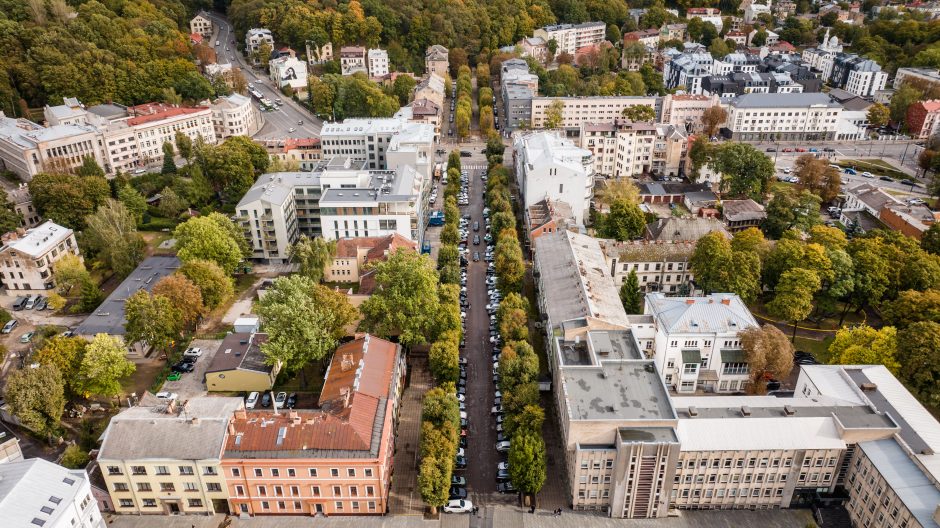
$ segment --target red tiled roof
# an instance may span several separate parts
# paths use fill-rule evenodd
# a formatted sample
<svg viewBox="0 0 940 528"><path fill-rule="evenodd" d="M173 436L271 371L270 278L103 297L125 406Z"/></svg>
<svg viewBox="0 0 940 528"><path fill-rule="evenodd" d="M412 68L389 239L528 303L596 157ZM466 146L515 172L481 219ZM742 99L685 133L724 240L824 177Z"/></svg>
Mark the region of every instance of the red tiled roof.
<svg viewBox="0 0 940 528"><path fill-rule="evenodd" d="M375 246L382 237L360 237L356 238L346 238L337 240L336 255L337 258L355 258L358 254L358 248L362 247L367 248L371 248Z"/></svg>
<svg viewBox="0 0 940 528"><path fill-rule="evenodd" d="M393 253L399 249L403 248L417 251L417 243L413 241L409 240L398 233L394 233L379 240L379 243L370 249L366 256L366 262L381 261L386 260L387 255Z"/></svg>
<svg viewBox="0 0 940 528"><path fill-rule="evenodd" d="M198 44L202 42L203 38L201 34L197 33L191 33L190 35L190 39L192 43Z"/></svg>
<svg viewBox="0 0 940 528"><path fill-rule="evenodd" d="M284 143L284 147L283 148L284 152L288 152L293 149L298 148L312 147L317 145L321 142L319 138L287 138Z"/></svg>
<svg viewBox="0 0 940 528"><path fill-rule="evenodd" d="M209 109L206 107L181 107L173 106L162 103L145 103L145 104L129 107L127 111L129 115L134 116L128 120L128 124L132 126L166 119L177 116L198 113Z"/></svg>
<svg viewBox="0 0 940 528"><path fill-rule="evenodd" d="M320 397L320 405L324 406L329 403L343 399L345 393L349 393L353 407L359 395L364 394L377 398L387 398L390 379L394 368L397 345L374 336L367 336L344 344L337 348L333 356Z"/></svg>

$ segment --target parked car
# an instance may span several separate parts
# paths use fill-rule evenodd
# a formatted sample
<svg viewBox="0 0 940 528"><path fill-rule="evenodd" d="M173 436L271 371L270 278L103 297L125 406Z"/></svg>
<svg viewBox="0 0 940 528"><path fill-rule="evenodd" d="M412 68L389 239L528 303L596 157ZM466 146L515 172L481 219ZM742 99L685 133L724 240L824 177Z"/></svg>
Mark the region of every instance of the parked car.
<svg viewBox="0 0 940 528"><path fill-rule="evenodd" d="M504 440L496 443L496 451L500 453L508 453L510 449L510 441L506 440Z"/></svg>
<svg viewBox="0 0 940 528"><path fill-rule="evenodd" d="M246 400L245 404L245 408L250 410L255 408L257 404L259 397L259 392L255 391L249 394Z"/></svg>
<svg viewBox="0 0 940 528"><path fill-rule="evenodd" d="M199 347L188 347L182 356L186 357L190 357L197 358L202 356L203 350Z"/></svg>
<svg viewBox="0 0 940 528"><path fill-rule="evenodd" d="M171 366L171 370L175 372L192 372L195 367L195 363L185 361L181 361Z"/></svg>
<svg viewBox="0 0 940 528"><path fill-rule="evenodd" d="M473 505L470 500L460 499L451 500L443 507L444 513L471 513L473 510Z"/></svg>
<svg viewBox="0 0 940 528"><path fill-rule="evenodd" d="M20 343L29 343L32 339L35 334L35 332L31 331L22 335L20 339Z"/></svg>
<svg viewBox="0 0 940 528"><path fill-rule="evenodd" d="M293 409L297 404L297 397L296 393L291 392L293 393L290 393L286 401L286 407L289 409Z"/></svg>
<svg viewBox="0 0 940 528"><path fill-rule="evenodd" d="M22 297L17 297L13 304L14 311L19 311L24 309L25 305L28 300L28 296L20 296Z"/></svg>
<svg viewBox="0 0 940 528"><path fill-rule="evenodd" d="M261 403L262 407L270 407L271 405L271 399L270 392L265 391L262 396Z"/></svg>
<svg viewBox="0 0 940 528"><path fill-rule="evenodd" d="M178 397L178 393L172 393L167 391L157 392L155 396L157 399L164 402L168 402L176 400Z"/></svg>
<svg viewBox="0 0 940 528"><path fill-rule="evenodd" d="M276 408L283 408L285 403L287 399L287 393L282 391L277 393L274 400Z"/></svg>
<svg viewBox="0 0 940 528"><path fill-rule="evenodd" d="M18 325L18 321L16 319L12 319L6 323L0 331L0 333L6 334L10 334L14 328Z"/></svg>
<svg viewBox="0 0 940 528"><path fill-rule="evenodd" d="M465 487L452 486L449 491L449 500L463 499L467 499L467 491Z"/></svg>
<svg viewBox="0 0 940 528"><path fill-rule="evenodd" d="M506 482L499 482L497 485L497 492L506 494L511 493L517 493L518 490L514 487L510 480Z"/></svg>
<svg viewBox="0 0 940 528"><path fill-rule="evenodd" d="M510 481L510 477L508 471L509 470L498 470L496 477L497 482L508 482Z"/></svg>
<svg viewBox="0 0 940 528"><path fill-rule="evenodd" d="M457 456L455 459L455 469L464 469L467 467L467 463L466 458L461 456Z"/></svg>

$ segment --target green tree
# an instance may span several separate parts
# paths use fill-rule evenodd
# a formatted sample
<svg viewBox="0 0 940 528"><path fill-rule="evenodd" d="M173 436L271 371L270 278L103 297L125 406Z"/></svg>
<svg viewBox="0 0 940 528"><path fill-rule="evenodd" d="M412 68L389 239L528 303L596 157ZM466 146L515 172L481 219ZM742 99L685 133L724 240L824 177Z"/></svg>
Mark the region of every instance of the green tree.
<svg viewBox="0 0 940 528"><path fill-rule="evenodd" d="M526 434L516 434L511 440L508 460L510 477L514 485L520 490L529 494L534 494L540 491L545 482L546 476L546 455L544 442L541 435L537 433L530 433Z"/></svg>
<svg viewBox="0 0 940 528"><path fill-rule="evenodd" d="M620 299L627 314L642 314L643 294L640 289L638 278L635 270L631 270L621 286L619 294Z"/></svg>
<svg viewBox="0 0 940 528"><path fill-rule="evenodd" d="M103 170L92 155L85 155L82 160L82 164L76 171L76 175L83 177L94 176L104 178L105 174Z"/></svg>
<svg viewBox="0 0 940 528"><path fill-rule="evenodd" d="M215 309L234 295L233 280L215 262L197 259L183 263L179 270L180 273L194 283L199 289L205 306L209 309Z"/></svg>
<svg viewBox="0 0 940 528"><path fill-rule="evenodd" d="M55 365L42 365L38 368L29 368L14 371L8 376L4 394L12 412L25 427L41 435L47 436L57 433L60 429L60 420L65 407L64 384L61 373Z"/></svg>
<svg viewBox="0 0 940 528"><path fill-rule="evenodd" d="M90 460L89 453L76 444L70 444L65 450L60 461L61 465L69 469L84 469Z"/></svg>
<svg viewBox="0 0 940 528"><path fill-rule="evenodd" d="M900 88L896 90L891 99L890 106L890 120L905 129L907 124L906 121L908 108L916 102L922 100L924 95L922 91L909 84L903 84Z"/></svg>
<svg viewBox="0 0 940 528"><path fill-rule="evenodd" d="M269 364L281 364L287 372L295 372L302 369L307 363L324 358L335 348L338 338L344 334L344 329L356 319L356 312L343 295L323 286L318 285L306 276L293 275L278 278L272 287L258 303L256 310L270 339L260 347Z"/></svg>
<svg viewBox="0 0 940 528"><path fill-rule="evenodd" d="M855 238L849 243L848 252L852 259L854 267L854 288L850 298L851 302L846 304L839 324L841 325L848 310L851 305L861 308L869 304L880 302L888 289L890 282L890 272L893 264L887 261L881 249L882 245L879 240L870 238Z"/></svg>
<svg viewBox="0 0 940 528"><path fill-rule="evenodd" d="M111 196L110 186L105 178L97 176L78 178L71 175L59 173L39 173L29 182L29 190L39 214L45 218L75 230L82 230L85 226L85 218L95 212L98 207L106 202Z"/></svg>
<svg viewBox="0 0 940 528"><path fill-rule="evenodd" d="M439 299L437 293L438 275L431 260L412 251L400 249L389 256L387 260L378 264L375 269L376 288L372 296L362 304L361 308L364 318L363 326L371 331L383 336L398 335L401 343L408 346L429 342L433 338L432 331L437 320L436 315L439 309Z"/></svg>
<svg viewBox="0 0 940 528"><path fill-rule="evenodd" d="M841 174L839 170L830 166L826 159L818 158L811 154L799 156L795 163L795 170L798 181L797 190L807 190L819 197L824 202L830 202L837 198L841 190Z"/></svg>
<svg viewBox="0 0 940 528"><path fill-rule="evenodd" d="M940 223L933 223L923 234L921 241L921 248L928 253L935 255L940 255Z"/></svg>
<svg viewBox="0 0 940 528"><path fill-rule="evenodd" d="M519 387L534 382L538 374L538 358L531 346L525 341L506 342L501 352L499 366L500 381L499 385L502 390L513 391Z"/></svg>
<svg viewBox="0 0 940 528"><path fill-rule="evenodd" d="M167 218L175 218L184 210L190 206L186 199L178 194L170 187L164 187L160 194L160 202L157 209L161 215Z"/></svg>
<svg viewBox="0 0 940 528"><path fill-rule="evenodd" d="M195 260L206 260L214 262L228 273L233 273L243 257L238 241L228 232L210 217L193 217L176 227L174 231L179 258L184 262Z"/></svg>
<svg viewBox="0 0 940 528"><path fill-rule="evenodd" d="M144 214L147 210L147 203L146 198L130 185L125 185L118 191L117 196L118 200L122 203L138 225L142 222Z"/></svg>
<svg viewBox="0 0 940 528"><path fill-rule="evenodd" d="M900 373L907 386L921 399L933 405L940 403L940 395L936 389L940 380L940 324L930 321L916 322L898 333L898 359L902 367Z"/></svg>
<svg viewBox="0 0 940 528"><path fill-rule="evenodd" d="M9 199L5 190L0 189L0 233L5 233L14 231L24 225L23 218L15 209L13 204Z"/></svg>
<svg viewBox="0 0 940 528"><path fill-rule="evenodd" d="M867 116L867 120L870 125L874 127L882 127L888 124L889 120L891 117L891 110L883 104L879 103L875 103L868 109Z"/></svg>
<svg viewBox="0 0 940 528"><path fill-rule="evenodd" d="M93 280L89 279L82 282L81 286L79 307L82 312L90 312L100 305L104 298L103 292Z"/></svg>
<svg viewBox="0 0 940 528"><path fill-rule="evenodd" d="M793 339L795 339L798 322L809 316L812 311L814 294L820 289L821 285L819 277L815 272L800 268L796 268L784 272L776 286L774 298L767 305L768 312L773 316L784 320L793 322Z"/></svg>
<svg viewBox="0 0 940 528"><path fill-rule="evenodd" d="M88 250L95 254L96 258L120 277L124 277L131 273L143 259L146 245L136 228L137 222L133 215L121 201L109 199L93 214L88 216L84 222L87 226L84 232L84 241Z"/></svg>
<svg viewBox="0 0 940 528"><path fill-rule="evenodd" d="M760 202L763 194L768 190L769 183L775 172L774 164L766 155L748 144L732 142L727 142L717 148L712 161L712 167L722 174L722 180L720 185L722 192L735 196L748 196Z"/></svg>
<svg viewBox="0 0 940 528"><path fill-rule="evenodd" d="M330 265L336 253L336 241L329 241L319 236L311 239L305 235L301 235L300 239L294 244L288 248L288 254L294 263L298 263L300 273L317 283L322 280L326 267Z"/></svg>
<svg viewBox="0 0 940 528"><path fill-rule="evenodd" d="M68 385L71 391L75 393L79 393L78 374L82 359L88 342L82 337L71 337L55 336L43 342L34 359L41 365L53 365L57 368L63 379Z"/></svg>
<svg viewBox="0 0 940 528"><path fill-rule="evenodd" d="M441 339L433 343L430 347L428 356L429 368L437 383L451 382L456 382L459 374L459 353L458 344L459 340L454 340L454 336L447 339Z"/></svg>
<svg viewBox="0 0 940 528"><path fill-rule="evenodd" d="M397 98L400 105L403 106L407 105L409 101L417 83L411 75L398 75L393 83L392 92Z"/></svg>
<svg viewBox="0 0 940 528"><path fill-rule="evenodd" d="M456 430L459 425L460 416L458 402L452 384L445 384L445 387L434 387L425 393L422 405L422 420L429 422L434 426L439 428L448 424Z"/></svg>
<svg viewBox="0 0 940 528"><path fill-rule="evenodd" d="M181 131L177 131L174 137L174 141L177 151L184 159L189 160L191 159L193 152L193 143L192 139Z"/></svg>
<svg viewBox="0 0 940 528"><path fill-rule="evenodd" d="M652 122L656 117L655 111L651 106L645 105L631 105L623 109L621 116L634 122Z"/></svg>
<svg viewBox="0 0 940 528"><path fill-rule="evenodd" d="M162 146L163 154L163 163L161 171L162 174L174 174L177 169L175 162L175 156L173 144L167 140Z"/></svg>
<svg viewBox="0 0 940 528"><path fill-rule="evenodd" d="M66 294L75 286L80 286L83 282L91 280L91 276L80 257L72 253L65 253L54 263L53 274L58 290Z"/></svg>
<svg viewBox="0 0 940 528"><path fill-rule="evenodd" d="M167 299L177 311L184 328L194 328L199 319L208 311L203 301L201 291L192 281L183 275L178 273L162 277L154 286L152 292L154 296L161 296Z"/></svg>
<svg viewBox="0 0 940 528"><path fill-rule="evenodd" d="M528 324L528 301L517 293L513 292L508 294L500 304L496 314L500 334L508 341L525 341L529 339Z"/></svg>
<svg viewBox="0 0 940 528"><path fill-rule="evenodd" d="M565 106L564 102L559 99L555 99L545 111L545 129L556 129L560 127L563 122L563 113Z"/></svg>
<svg viewBox="0 0 940 528"><path fill-rule="evenodd" d="M504 430L511 439L517 432L523 434L541 434L542 426L545 419L545 411L537 405L527 405L519 412L507 415L503 421Z"/></svg>
<svg viewBox="0 0 940 528"><path fill-rule="evenodd" d="M630 202L623 200L617 200L610 205L610 213L604 215L601 225L601 236L608 238L613 238L620 241L631 240L638 238L642 235L646 227L646 217L636 202Z"/></svg>
<svg viewBox="0 0 940 528"><path fill-rule="evenodd" d="M418 484L422 499L431 507L431 514L437 514L437 508L446 505L449 497L450 483L449 470L452 466L452 460L441 460L431 457L423 457L420 465L418 477Z"/></svg>
<svg viewBox="0 0 940 528"><path fill-rule="evenodd" d="M761 262L758 254L748 251L734 251L729 240L720 232L712 231L699 240L690 260L690 265L694 273L697 285L707 293L720 292L737 293L746 303L756 298L760 290Z"/></svg>
<svg viewBox="0 0 940 528"><path fill-rule="evenodd" d="M121 337L101 333L96 335L87 346L80 366L78 376L82 390L86 395L95 395L109 397L120 395L122 391L121 380L135 372L136 366L126 358L127 348L124 341Z"/></svg>
<svg viewBox="0 0 940 528"><path fill-rule="evenodd" d="M771 238L780 238L787 230L795 229L801 232L808 232L811 228L820 223L819 213L820 205L820 197L807 190L798 191L787 189L783 189L776 192L766 209L767 217L762 225L763 231Z"/></svg>
<svg viewBox="0 0 940 528"><path fill-rule="evenodd" d="M179 338L184 326L181 313L168 298L158 295L153 295L145 290L138 290L125 301L125 322L126 339L132 343L142 341L159 350L165 351L171 348L173 343Z"/></svg>
<svg viewBox="0 0 940 528"><path fill-rule="evenodd" d="M866 325L862 325L851 328L843 328L838 331L833 342L829 345L830 363L839 365L882 364L897 376L900 366L897 360L897 332L894 327L888 326L877 330Z"/></svg>
<svg viewBox="0 0 940 528"><path fill-rule="evenodd" d="M752 327L741 331L739 335L748 365L748 371L750 380L749 389L752 393L760 394L765 392L767 377L775 377L782 379L788 375L793 367L794 349L789 339L776 327L770 324L766 324L762 327Z"/></svg>
<svg viewBox="0 0 940 528"><path fill-rule="evenodd" d="M504 295L514 291L520 291L525 271L525 264L519 243L513 230L504 230L499 234L494 253L494 261L498 287Z"/></svg>

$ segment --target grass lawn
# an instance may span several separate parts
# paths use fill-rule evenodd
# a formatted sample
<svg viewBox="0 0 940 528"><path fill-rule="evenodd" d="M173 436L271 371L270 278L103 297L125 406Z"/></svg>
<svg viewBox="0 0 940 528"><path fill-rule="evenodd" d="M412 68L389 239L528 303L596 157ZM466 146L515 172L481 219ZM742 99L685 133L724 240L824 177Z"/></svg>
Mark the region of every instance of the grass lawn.
<svg viewBox="0 0 940 528"><path fill-rule="evenodd" d="M313 394L318 396L322 389L324 379L324 375L329 364L329 358L322 359L324 360L312 362L305 366L302 373L298 372L288 379L281 381L279 375L279 379L274 390L281 390L289 392L301 392ZM305 376L306 385L302 385L302 380Z"/></svg>
<svg viewBox="0 0 940 528"><path fill-rule="evenodd" d="M863 159L844 159L837 162L839 166L852 168L853 167L860 172L867 171L871 172L877 176L885 175L897 179L904 179L910 177L906 174L880 159L874 158L865 158Z"/></svg>

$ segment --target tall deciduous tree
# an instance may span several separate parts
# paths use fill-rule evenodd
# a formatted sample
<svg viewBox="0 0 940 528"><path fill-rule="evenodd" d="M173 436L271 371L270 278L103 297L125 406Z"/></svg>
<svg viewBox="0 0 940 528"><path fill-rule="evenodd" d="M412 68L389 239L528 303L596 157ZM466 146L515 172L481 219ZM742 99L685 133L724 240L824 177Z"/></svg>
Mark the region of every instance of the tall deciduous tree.
<svg viewBox="0 0 940 528"><path fill-rule="evenodd" d="M78 374L88 341L81 337L71 337L55 336L45 341L35 356L35 360L42 365L54 365L59 371L72 392L78 393L80 388Z"/></svg>
<svg viewBox="0 0 940 528"><path fill-rule="evenodd" d="M437 293L438 275L430 259L411 250L400 249L389 256L387 260L377 265L375 273L376 288L372 296L362 304L361 309L365 319L364 326L377 334L385 336L398 335L401 342L409 346L428 342L432 338L439 308L439 299Z"/></svg>
<svg viewBox="0 0 940 528"><path fill-rule="evenodd" d="M500 304L497 310L496 316L501 335L508 341L527 341L529 336L528 329L528 313L529 305L528 301L517 293L513 292L507 295Z"/></svg>
<svg viewBox="0 0 940 528"><path fill-rule="evenodd" d="M172 306L176 308L180 315L180 319L185 328L192 328L207 311L202 298L201 290L189 279L183 275L178 273L163 277L156 283L152 291L153 295L164 297L169 300Z"/></svg>
<svg viewBox="0 0 940 528"><path fill-rule="evenodd" d="M799 157L795 163L795 170L798 181L797 189L806 190L821 198L822 202L830 202L838 196L841 186L841 174L839 170L830 166L826 159L817 158L811 154L806 154Z"/></svg>
<svg viewBox="0 0 940 528"><path fill-rule="evenodd" d="M331 264L332 260L336 253L336 241L329 241L320 236L312 238L302 235L296 243L289 247L288 253L291 259L299 265L301 274L316 282L320 282L327 266Z"/></svg>
<svg viewBox="0 0 940 528"><path fill-rule="evenodd" d="M919 397L933 405L940 403L940 395L937 391L937 387L940 382L940 324L930 321L916 322L898 334L898 360L902 366L901 375L908 385Z"/></svg>
<svg viewBox="0 0 940 528"><path fill-rule="evenodd" d="M76 230L82 230L85 226L85 218L93 213L111 197L110 187L106 179L99 176L90 176L79 178L64 173L39 173L29 183L30 193L40 215L57 223Z"/></svg>
<svg viewBox="0 0 940 528"><path fill-rule="evenodd" d="M87 346L80 366L78 375L82 391L88 394L110 397L120 395L122 391L121 380L135 372L136 366L126 358L127 350L124 341L121 337L101 333L96 335Z"/></svg>
<svg viewBox="0 0 940 528"><path fill-rule="evenodd" d="M174 235L179 258L184 262L195 260L206 260L214 262L228 273L233 273L243 257L238 241L233 236L210 217L194 217L176 227Z"/></svg>
<svg viewBox="0 0 940 528"><path fill-rule="evenodd" d="M160 214L168 218L174 218L190 205L186 199L175 191L170 187L165 187L161 192L160 202L157 208Z"/></svg>
<svg viewBox="0 0 940 528"><path fill-rule="evenodd" d="M203 301L207 308L213 309L219 306L231 297L234 292L233 280L217 264L211 261L197 259L186 262L180 267L179 272L193 282L200 290Z"/></svg>
<svg viewBox="0 0 940 528"><path fill-rule="evenodd" d="M431 508L431 514L437 514L437 508L446 505L449 497L450 482L447 469L452 468L452 461L448 460L442 461L432 457L423 457L419 468L418 481L419 490L422 498Z"/></svg>
<svg viewBox="0 0 940 528"><path fill-rule="evenodd" d="M342 295L316 284L308 278L300 275L278 278L273 286L259 302L257 310L270 339L260 347L269 364L280 363L287 372L299 371L309 362L323 358L334 349L346 326L355 320L356 311Z"/></svg>
<svg viewBox="0 0 940 528"><path fill-rule="evenodd" d="M509 455L509 469L510 477L515 487L526 493L533 494L538 493L544 485L546 477L546 457L545 444L539 431L534 433L516 434L511 440Z"/></svg>
<svg viewBox="0 0 940 528"><path fill-rule="evenodd" d="M146 198L130 185L125 185L118 190L117 198L125 207L132 216L138 225L142 222L144 214L147 210L147 203Z"/></svg>
<svg viewBox="0 0 940 528"><path fill-rule="evenodd" d="M428 356L429 369L438 383L451 382L456 382L459 375L459 352L457 335L453 334L452 336L445 339L440 339L431 345Z"/></svg>
<svg viewBox="0 0 940 528"><path fill-rule="evenodd" d="M597 190L596 195L596 200L609 206L618 201L624 201L628 203L639 203L639 189L630 179L624 178L622 179L613 179L604 181L603 187Z"/></svg>
<svg viewBox="0 0 940 528"><path fill-rule="evenodd" d="M82 161L82 165L77 169L76 174L82 177L95 176L105 178L105 174L103 170L92 155L86 155Z"/></svg>
<svg viewBox="0 0 940 528"><path fill-rule="evenodd" d="M126 300L125 305L126 322L125 327L127 340L132 343L142 341L160 350L167 351L179 337L183 327L182 315L169 299L163 296L150 294L145 290L138 290Z"/></svg>
<svg viewBox="0 0 940 528"><path fill-rule="evenodd" d="M869 109L867 113L867 120L870 125L876 127L882 127L888 124L891 114L891 112L889 108L883 104L879 103L874 103Z"/></svg>
<svg viewBox="0 0 940 528"><path fill-rule="evenodd" d="M940 291L932 289L922 292L911 290L901 292L896 300L884 304L880 309L886 322L902 330L914 323L924 321L940 322Z"/></svg>
<svg viewBox="0 0 940 528"><path fill-rule="evenodd" d="M39 367L16 370L9 375L4 394L12 412L27 428L41 435L52 435L60 430L60 420L65 407L64 384L61 373L55 365L45 364Z"/></svg>
<svg viewBox="0 0 940 528"><path fill-rule="evenodd" d="M837 332L834 341L829 345L830 364L854 365L863 364L882 364L897 375L901 366L897 359L897 332L894 327L888 326L877 330L866 325L851 328L842 328Z"/></svg>
<svg viewBox="0 0 940 528"><path fill-rule="evenodd" d="M704 236L697 244L690 261L695 277L697 285L708 293L727 292L738 294L746 303L756 298L760 290L761 263L759 254L748 251L734 251L729 240L720 232L714 231Z"/></svg>
<svg viewBox="0 0 940 528"><path fill-rule="evenodd" d="M178 153L187 160L191 159L193 152L193 143L192 139L181 131L176 131L174 138L174 142Z"/></svg>
<svg viewBox="0 0 940 528"><path fill-rule="evenodd" d="M54 264L53 274L58 290L67 295L75 286L79 286L85 282L91 280L91 276L80 257L72 253L64 253Z"/></svg>
<svg viewBox="0 0 940 528"><path fill-rule="evenodd" d="M766 377L771 376L782 378L788 375L793 367L794 350L790 341L778 328L767 323L762 327L752 327L744 330L739 334L747 363L750 380L750 390L755 393L763 393L766 389Z"/></svg>
<svg viewBox="0 0 940 528"><path fill-rule="evenodd" d="M722 144L716 150L711 165L716 170L722 174L722 180L720 185L722 192L735 196L748 196L760 201L763 194L767 192L770 181L775 171L773 163L766 155L748 144L732 142Z"/></svg>
<svg viewBox="0 0 940 528"><path fill-rule="evenodd" d="M761 227L770 238L780 238L784 232L790 229L795 229L802 232L807 232L814 226L820 223L819 211L820 203L820 198L807 190L796 191L787 189L778 190L766 208L767 216Z"/></svg>
<svg viewBox="0 0 940 528"><path fill-rule="evenodd" d="M638 314L642 313L643 294L640 289L638 278L635 271L632 269L624 281L619 291L620 299L627 314Z"/></svg>
<svg viewBox="0 0 940 528"><path fill-rule="evenodd" d="M776 286L774 298L767 305L768 312L772 315L781 319L793 322L793 339L795 339L798 322L808 317L812 311L814 294L821 288L820 276L813 271L801 268L795 268L784 272Z"/></svg>
<svg viewBox="0 0 940 528"><path fill-rule="evenodd" d="M87 227L84 232L86 247L96 254L98 259L120 277L127 276L143 259L146 245L136 228L137 222L133 215L121 201L109 199L95 213L87 217L85 221Z"/></svg>
<svg viewBox="0 0 940 528"><path fill-rule="evenodd" d="M719 105L715 105L706 109L703 113L701 119L704 132L709 138L715 136L718 130L719 126L727 120L727 111Z"/></svg>

